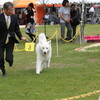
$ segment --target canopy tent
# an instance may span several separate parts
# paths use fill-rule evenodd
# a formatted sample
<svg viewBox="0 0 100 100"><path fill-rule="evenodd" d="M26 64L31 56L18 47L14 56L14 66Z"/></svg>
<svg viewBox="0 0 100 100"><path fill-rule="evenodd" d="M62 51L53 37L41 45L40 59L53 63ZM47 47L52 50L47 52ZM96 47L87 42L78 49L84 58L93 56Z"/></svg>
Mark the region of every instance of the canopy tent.
<svg viewBox="0 0 100 100"><path fill-rule="evenodd" d="M35 8L36 12L39 12L37 13L36 14L36 18L39 18L36 20L39 20L38 22L40 25L40 19L41 21L43 16L44 16L44 6L48 7L52 7L52 4L55 4L55 7L59 7L58 6L60 7L62 3L63 0L0 0L0 4L4 5L3 4L3 3L9 1L14 2L15 6L15 8L23 8L27 7L28 4L31 3L35 4ZM85 0L85 3L100 3L100 0ZM83 1L81 0L69 0L69 2L74 3L72 2L80 3Z"/></svg>
<svg viewBox="0 0 100 100"><path fill-rule="evenodd" d="M28 4L32 2L32 3L37 4L62 4L62 1L64 0L0 0L0 5L2 5L6 2L10 1L15 3L15 7L18 8L22 7L20 8L24 7L27 7ZM100 3L100 0L84 0L85 3ZM75 2L80 3L83 1L81 0L70 0L68 1L72 3Z"/></svg>
<svg viewBox="0 0 100 100"><path fill-rule="evenodd" d="M10 2L14 1L15 4L16 2L16 7L20 7L25 6L26 8L27 4L30 4L28 3L33 2L35 4L45 4L43 3L48 4L61 4L63 0L4 0L0 0L0 5L3 5L5 2L12 1ZM85 0L85 3L100 3L100 0ZM79 3L83 1L81 0L69 0L69 2L73 2L71 3L75 2Z"/></svg>
<svg viewBox="0 0 100 100"><path fill-rule="evenodd" d="M62 1L64 0L37 0L36 3L37 4L62 4ZM83 2L88 3L100 3L100 0L86 0ZM74 2L81 3L83 1L81 0L69 0L69 2L73 3Z"/></svg>
<svg viewBox="0 0 100 100"><path fill-rule="evenodd" d="M26 6L30 3L36 4L34 3L38 0L16 0L14 1L15 7L15 8L19 8L28 7Z"/></svg>

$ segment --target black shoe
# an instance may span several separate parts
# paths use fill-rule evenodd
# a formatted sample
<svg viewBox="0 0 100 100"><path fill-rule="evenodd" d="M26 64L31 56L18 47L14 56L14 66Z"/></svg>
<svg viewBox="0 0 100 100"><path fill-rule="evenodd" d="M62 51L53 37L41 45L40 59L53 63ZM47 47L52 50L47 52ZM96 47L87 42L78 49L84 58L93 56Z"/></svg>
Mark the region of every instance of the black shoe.
<svg viewBox="0 0 100 100"><path fill-rule="evenodd" d="M2 76L5 76L6 75L6 71L4 67L1 68L2 74Z"/></svg>
<svg viewBox="0 0 100 100"><path fill-rule="evenodd" d="M65 38L65 40L69 40L71 39Z"/></svg>
<svg viewBox="0 0 100 100"><path fill-rule="evenodd" d="M65 40L68 40L68 38L65 38Z"/></svg>
<svg viewBox="0 0 100 100"><path fill-rule="evenodd" d="M7 63L8 62L10 67L12 67L13 63L13 59L12 61L10 61L6 59Z"/></svg>
<svg viewBox="0 0 100 100"><path fill-rule="evenodd" d="M10 63L9 61L9 66L12 67L13 63L13 61L11 61Z"/></svg>

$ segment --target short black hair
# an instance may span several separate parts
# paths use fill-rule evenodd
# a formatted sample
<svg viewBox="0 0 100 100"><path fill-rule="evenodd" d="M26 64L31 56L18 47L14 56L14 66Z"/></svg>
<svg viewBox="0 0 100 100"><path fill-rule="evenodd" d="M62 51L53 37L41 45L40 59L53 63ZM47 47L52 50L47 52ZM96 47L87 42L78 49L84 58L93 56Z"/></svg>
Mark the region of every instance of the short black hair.
<svg viewBox="0 0 100 100"><path fill-rule="evenodd" d="M29 6L33 8L34 8L34 4L33 3L29 3Z"/></svg>
<svg viewBox="0 0 100 100"><path fill-rule="evenodd" d="M5 4L4 2L3 9L9 10L7 9L11 6L12 7L14 7L13 3L11 2L6 2Z"/></svg>
<svg viewBox="0 0 100 100"><path fill-rule="evenodd" d="M70 2L67 0L63 0L62 5L65 6L67 5L65 4Z"/></svg>
<svg viewBox="0 0 100 100"><path fill-rule="evenodd" d="M71 7L76 5L74 4L72 4Z"/></svg>

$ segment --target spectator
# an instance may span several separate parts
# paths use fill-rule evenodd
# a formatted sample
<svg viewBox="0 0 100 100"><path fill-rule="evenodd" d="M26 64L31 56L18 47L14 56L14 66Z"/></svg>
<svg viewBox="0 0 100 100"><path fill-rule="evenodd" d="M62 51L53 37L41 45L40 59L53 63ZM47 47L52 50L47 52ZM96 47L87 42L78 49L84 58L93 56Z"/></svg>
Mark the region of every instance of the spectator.
<svg viewBox="0 0 100 100"><path fill-rule="evenodd" d="M93 5L92 5L89 11L91 18L91 24L94 24L94 17L95 11Z"/></svg>
<svg viewBox="0 0 100 100"><path fill-rule="evenodd" d="M59 12L60 18L61 34L61 37L64 38L65 31L65 27L67 27L67 31L66 40L70 40L71 38L71 30L72 32L70 21L70 15L69 2L68 0L64 0L62 3L62 7L60 8L58 12ZM61 43L63 43L63 41L61 38Z"/></svg>
<svg viewBox="0 0 100 100"><path fill-rule="evenodd" d="M45 14L43 19L45 24L46 24L50 25L51 19L50 20L50 16L47 10L46 14Z"/></svg>
<svg viewBox="0 0 100 100"><path fill-rule="evenodd" d="M73 31L73 37L76 33L76 27L80 22L79 21L79 17L78 12L79 11L75 10L75 4L72 4L71 7L71 13L70 11L71 18L71 22L70 20Z"/></svg>
<svg viewBox="0 0 100 100"><path fill-rule="evenodd" d="M51 10L53 14L56 13L56 8L53 3L53 6Z"/></svg>
<svg viewBox="0 0 100 100"><path fill-rule="evenodd" d="M31 33L34 33L36 31L34 18L34 14L35 10L34 12L34 7L33 3L30 3L26 9L26 11L27 23L26 28L27 26L26 33L27 34L28 34L32 41L34 40L36 36L33 34ZM34 30L34 31L33 32L33 30Z"/></svg>
<svg viewBox="0 0 100 100"><path fill-rule="evenodd" d="M21 25L23 25L23 20L21 11L18 12L18 18L20 26Z"/></svg>

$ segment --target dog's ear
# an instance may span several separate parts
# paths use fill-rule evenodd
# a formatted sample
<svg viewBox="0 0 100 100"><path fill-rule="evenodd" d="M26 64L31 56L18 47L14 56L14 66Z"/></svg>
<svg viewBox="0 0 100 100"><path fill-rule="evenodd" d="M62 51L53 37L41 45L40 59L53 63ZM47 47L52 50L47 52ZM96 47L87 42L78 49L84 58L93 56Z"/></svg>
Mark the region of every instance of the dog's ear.
<svg viewBox="0 0 100 100"><path fill-rule="evenodd" d="M51 41L52 40L48 41L49 45L51 45Z"/></svg>

